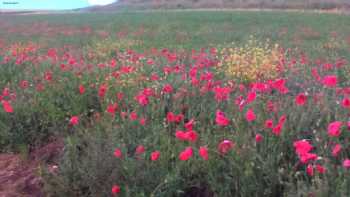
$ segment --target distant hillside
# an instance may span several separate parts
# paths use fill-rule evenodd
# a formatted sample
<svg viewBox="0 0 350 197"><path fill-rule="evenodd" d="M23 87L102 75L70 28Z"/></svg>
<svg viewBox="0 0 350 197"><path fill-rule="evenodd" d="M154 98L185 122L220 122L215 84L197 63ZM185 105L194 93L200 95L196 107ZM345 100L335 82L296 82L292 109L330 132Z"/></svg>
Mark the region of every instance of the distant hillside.
<svg viewBox="0 0 350 197"><path fill-rule="evenodd" d="M217 8L221 9L223 8L227 9L234 8L254 8L287 9L350 9L350 0L119 0L118 2L105 6L100 6L90 7L84 10L97 11L115 11L119 9L127 8L142 9L185 9L208 8Z"/></svg>

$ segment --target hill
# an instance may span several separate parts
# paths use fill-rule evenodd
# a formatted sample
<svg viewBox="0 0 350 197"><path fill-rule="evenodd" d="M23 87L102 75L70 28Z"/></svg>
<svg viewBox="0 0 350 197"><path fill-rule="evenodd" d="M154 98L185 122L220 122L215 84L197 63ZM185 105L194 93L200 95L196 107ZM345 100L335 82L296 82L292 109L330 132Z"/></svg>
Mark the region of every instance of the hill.
<svg viewBox="0 0 350 197"><path fill-rule="evenodd" d="M84 10L95 11L115 11L121 9L129 8L136 9L200 9L198 8L220 9L250 8L282 9L346 9L350 8L350 0L119 0L118 2L105 6L98 6L90 7Z"/></svg>

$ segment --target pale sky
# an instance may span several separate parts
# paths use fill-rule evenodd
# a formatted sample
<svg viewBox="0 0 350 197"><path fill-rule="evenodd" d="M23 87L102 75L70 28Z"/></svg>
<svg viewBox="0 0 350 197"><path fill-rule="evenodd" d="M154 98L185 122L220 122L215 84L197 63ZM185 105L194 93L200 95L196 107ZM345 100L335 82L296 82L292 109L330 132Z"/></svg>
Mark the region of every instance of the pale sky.
<svg viewBox="0 0 350 197"><path fill-rule="evenodd" d="M65 9L70 9L86 7L92 5L106 5L114 2L117 0L0 0L0 9L60 9L58 10Z"/></svg>

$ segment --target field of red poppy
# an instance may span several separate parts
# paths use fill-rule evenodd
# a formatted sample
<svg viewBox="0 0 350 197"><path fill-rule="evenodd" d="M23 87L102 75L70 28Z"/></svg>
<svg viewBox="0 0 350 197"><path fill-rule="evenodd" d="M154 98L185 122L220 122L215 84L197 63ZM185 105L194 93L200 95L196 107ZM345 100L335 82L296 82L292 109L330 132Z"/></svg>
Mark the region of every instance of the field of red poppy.
<svg viewBox="0 0 350 197"><path fill-rule="evenodd" d="M34 175L40 179L43 196L136 196L166 197L171 196L197 197L304 196L350 196L350 20L350 16L330 14L281 12L235 12L229 11L163 12L148 12L105 14L7 15L0 16L0 148L3 153L18 153L24 161L36 157ZM41 147L54 147L55 154L45 154ZM35 196L30 189L26 188L26 196ZM63 147L57 151L58 142L62 142ZM1 185L6 181L0 172ZM0 192L7 189L0 187Z"/></svg>

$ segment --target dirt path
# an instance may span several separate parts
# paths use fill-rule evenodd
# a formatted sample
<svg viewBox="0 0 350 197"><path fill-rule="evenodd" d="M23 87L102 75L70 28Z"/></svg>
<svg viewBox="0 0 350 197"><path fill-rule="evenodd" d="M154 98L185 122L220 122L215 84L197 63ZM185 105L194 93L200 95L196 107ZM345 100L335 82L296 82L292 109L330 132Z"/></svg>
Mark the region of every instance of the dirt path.
<svg viewBox="0 0 350 197"><path fill-rule="evenodd" d="M35 151L30 155L28 160L21 159L20 155L12 154L0 154L0 197L44 197L42 190L42 182L41 177L37 176L38 170L40 164L50 165L50 163L54 162L55 158L62 152L63 144L62 142L56 141L45 146Z"/></svg>

